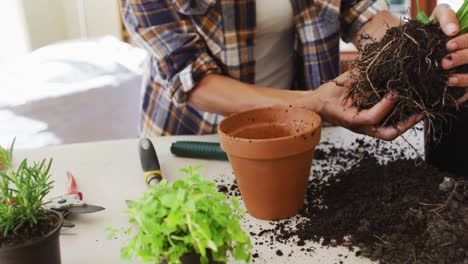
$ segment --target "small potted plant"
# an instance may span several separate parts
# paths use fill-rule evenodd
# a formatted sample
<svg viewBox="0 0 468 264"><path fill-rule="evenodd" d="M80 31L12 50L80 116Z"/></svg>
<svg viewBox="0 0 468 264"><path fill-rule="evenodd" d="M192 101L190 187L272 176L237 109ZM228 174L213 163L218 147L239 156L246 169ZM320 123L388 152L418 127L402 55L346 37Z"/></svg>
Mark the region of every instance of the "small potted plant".
<svg viewBox="0 0 468 264"><path fill-rule="evenodd" d="M241 230L240 221L244 212L240 209L238 200L234 198L230 202L224 194L217 192L215 183L202 179L198 171L199 167L189 167L180 170L188 176L184 179L180 179L170 183L164 180L155 186L151 186L138 201L128 203L129 208L126 212L130 217L130 228L118 229L108 228L110 239L119 234L127 237L127 243L121 250L121 258L126 259L133 259L137 257L146 262L159 263L218 263L226 262L230 256L239 261L250 262L250 251L252 247L249 237Z"/></svg>
<svg viewBox="0 0 468 264"><path fill-rule="evenodd" d="M0 149L0 161L2 169L0 172L0 263L5 264L23 264L36 263L61 264L60 252L59 235L63 220L62 216L55 212L45 210L43 207L46 204L45 197L52 188L53 181L51 181L49 172L53 160L43 160L32 164L28 164L27 160L23 160L15 171L12 167L12 160L13 144L6 150Z"/></svg>

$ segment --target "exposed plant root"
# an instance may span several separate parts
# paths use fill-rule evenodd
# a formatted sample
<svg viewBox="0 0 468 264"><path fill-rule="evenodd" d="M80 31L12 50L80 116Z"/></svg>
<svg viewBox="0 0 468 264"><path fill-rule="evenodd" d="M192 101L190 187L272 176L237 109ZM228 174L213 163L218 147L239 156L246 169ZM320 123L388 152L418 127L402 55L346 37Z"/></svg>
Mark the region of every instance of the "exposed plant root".
<svg viewBox="0 0 468 264"><path fill-rule="evenodd" d="M418 113L424 113L426 117L427 133L434 139L441 135L441 124L446 125L450 120L449 110L459 107L455 101L463 95L463 89L452 88L447 85L448 77L454 72L466 72L460 68L452 70L446 70L441 68L441 60L447 55L446 46L448 38L441 30L438 25L423 25L415 21L408 21L398 27L389 28L381 40L377 41L370 36L362 35L359 49L361 56L351 67L351 77L354 81L350 94L357 109L369 109L377 103L388 93L397 94L395 111L388 115L381 124L396 126L401 121L407 120L411 116Z"/></svg>

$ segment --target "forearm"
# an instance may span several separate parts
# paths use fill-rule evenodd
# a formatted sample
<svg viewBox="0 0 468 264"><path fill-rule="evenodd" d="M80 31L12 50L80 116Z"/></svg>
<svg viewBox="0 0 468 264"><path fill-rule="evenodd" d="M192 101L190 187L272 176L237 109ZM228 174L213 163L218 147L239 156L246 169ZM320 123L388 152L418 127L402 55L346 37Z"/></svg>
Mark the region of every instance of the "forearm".
<svg viewBox="0 0 468 264"><path fill-rule="evenodd" d="M378 39L382 38L389 27L398 26L401 22L401 20L392 15L389 11L382 11L378 13L361 28L353 38L352 41L355 46L359 46L359 41L361 34L365 34L370 35L375 38Z"/></svg>
<svg viewBox="0 0 468 264"><path fill-rule="evenodd" d="M241 82L225 76L214 74L210 74L203 79L190 93L188 103L199 110L223 115L227 115L238 112L258 107L263 107L283 105L292 105L298 107L304 107L315 111L319 110L318 104L313 101L318 99L314 97L314 91L297 91L281 90L253 85Z"/></svg>

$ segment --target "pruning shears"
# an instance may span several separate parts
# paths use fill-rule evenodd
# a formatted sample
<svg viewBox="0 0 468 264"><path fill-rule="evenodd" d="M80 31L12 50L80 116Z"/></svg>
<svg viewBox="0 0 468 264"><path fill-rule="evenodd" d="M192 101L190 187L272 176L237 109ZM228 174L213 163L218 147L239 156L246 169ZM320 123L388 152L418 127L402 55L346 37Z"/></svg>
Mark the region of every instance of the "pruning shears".
<svg viewBox="0 0 468 264"><path fill-rule="evenodd" d="M67 170L68 184L68 191L64 194L50 199L48 203L45 205L45 209L53 210L63 215L64 218L71 214L85 214L92 213L104 210L104 207L88 204L83 201L83 194L78 190L77 185L75 178L71 172ZM68 221L64 221L64 227L74 227L75 225Z"/></svg>

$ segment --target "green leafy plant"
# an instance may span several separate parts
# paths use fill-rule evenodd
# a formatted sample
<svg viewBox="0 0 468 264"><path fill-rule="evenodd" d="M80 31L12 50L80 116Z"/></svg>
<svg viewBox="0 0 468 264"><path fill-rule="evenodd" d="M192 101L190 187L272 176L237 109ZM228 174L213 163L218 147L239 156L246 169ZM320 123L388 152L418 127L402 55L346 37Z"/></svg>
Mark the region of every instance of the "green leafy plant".
<svg viewBox="0 0 468 264"><path fill-rule="evenodd" d="M459 22L459 29L460 27L459 35L464 34L468 32L468 0L465 0L464 2L456 14L458 22ZM417 6L418 12L416 18L416 20L423 24L429 24L434 23L434 20L431 20L428 16L420 7L419 1L417 1Z"/></svg>
<svg viewBox="0 0 468 264"><path fill-rule="evenodd" d="M459 34L464 34L468 32L468 0L465 0L464 2L456 14L460 29Z"/></svg>
<svg viewBox="0 0 468 264"><path fill-rule="evenodd" d="M180 170L188 177L168 183L165 179L155 186L151 186L137 202L129 202L129 208L126 212L130 217L129 222L131 226L123 231L124 236L131 236L121 251L121 258L126 259L132 259L138 257L144 261L156 263L163 261L171 263L180 263L180 257L186 254L195 252L200 255L202 263L207 263L210 255L214 261L227 261L229 253L237 260L249 262L250 258L250 250L252 246L249 238L242 230L240 226L240 220L245 212L240 208L238 200L234 198L230 202L224 194L217 192L215 183L207 180L202 179L198 171L200 167L188 167ZM121 229L107 228L109 239L122 233Z"/></svg>
<svg viewBox="0 0 468 264"><path fill-rule="evenodd" d="M49 171L53 160L47 161L35 162L32 164L28 164L27 159L23 160L15 171L12 167L12 157L14 141L7 150L0 149L0 162L4 165L4 169L0 171L0 245L3 240L13 240L20 230L27 228L34 228L40 221L49 218L43 207L46 203L44 198L52 188L53 183L50 179Z"/></svg>

